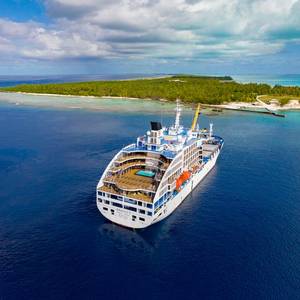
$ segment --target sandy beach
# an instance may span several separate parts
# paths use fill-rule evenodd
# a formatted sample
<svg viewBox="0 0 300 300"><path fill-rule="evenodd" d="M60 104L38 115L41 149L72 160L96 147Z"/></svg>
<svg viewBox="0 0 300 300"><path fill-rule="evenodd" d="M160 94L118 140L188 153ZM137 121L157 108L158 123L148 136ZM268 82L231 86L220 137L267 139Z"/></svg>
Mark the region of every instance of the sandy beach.
<svg viewBox="0 0 300 300"><path fill-rule="evenodd" d="M291 99L288 103L284 105L280 105L280 102L275 98L271 100L269 105L263 101L262 96L258 96L255 102L249 102L251 103L243 102L233 102L214 106L225 109L234 109L263 110L268 109L266 110L275 111L298 110L300 110L300 101L297 99Z"/></svg>
<svg viewBox="0 0 300 300"><path fill-rule="evenodd" d="M262 101L265 95L260 95L262 96L258 96L255 102L231 102L217 105L202 104L209 108L214 108L234 110L260 110L281 111L296 110L300 110L300 102L298 99L290 100L286 105L280 105L280 101L275 98L270 101L270 105ZM31 96L52 97L71 98L90 99L96 100L97 99L101 100L109 98L110 99L122 100L122 99L126 100L153 101L158 102L174 103L166 99L160 99L154 100L150 98L138 98L130 97L108 96L93 96L67 95L57 94L37 93L15 92L0 92L2 94L11 94L28 96L33 95ZM182 103L188 106L194 105L192 103Z"/></svg>

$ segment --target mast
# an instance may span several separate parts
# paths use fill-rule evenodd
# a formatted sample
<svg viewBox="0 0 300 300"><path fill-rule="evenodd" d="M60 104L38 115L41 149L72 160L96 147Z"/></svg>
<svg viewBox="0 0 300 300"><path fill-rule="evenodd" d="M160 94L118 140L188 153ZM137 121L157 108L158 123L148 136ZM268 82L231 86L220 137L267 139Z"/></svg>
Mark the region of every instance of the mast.
<svg viewBox="0 0 300 300"><path fill-rule="evenodd" d="M176 113L175 122L174 126L175 130L178 130L180 128L180 124L181 108L180 101L178 98L176 101L176 105L177 104L175 109Z"/></svg>
<svg viewBox="0 0 300 300"><path fill-rule="evenodd" d="M213 134L213 123L210 123L209 136L211 138Z"/></svg>

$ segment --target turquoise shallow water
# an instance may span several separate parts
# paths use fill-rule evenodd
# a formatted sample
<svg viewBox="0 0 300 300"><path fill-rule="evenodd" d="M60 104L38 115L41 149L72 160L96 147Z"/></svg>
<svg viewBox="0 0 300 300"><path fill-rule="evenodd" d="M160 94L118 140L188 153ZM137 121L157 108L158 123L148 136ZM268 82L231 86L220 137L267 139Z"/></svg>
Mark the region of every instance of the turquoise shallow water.
<svg viewBox="0 0 300 300"><path fill-rule="evenodd" d="M121 108L110 112L98 110L37 107L18 105L1 102L0 113L0 299L7 299L247 299L299 299L300 285L300 112L288 112L286 118L276 118L263 115L228 113L217 116L201 116L201 126L206 127L213 120L216 133L225 139L225 144L216 166L203 182L169 218L145 230L131 231L109 223L101 216L96 207L95 188L100 175L115 153L123 146L133 142L137 136L148 130L150 121L161 120L160 109L143 111L139 108L131 111ZM183 116L183 123L190 126L192 114L189 110ZM167 114L162 117L163 124L169 124L173 119L173 115Z"/></svg>
<svg viewBox="0 0 300 300"><path fill-rule="evenodd" d="M300 86L300 74L292 74L290 75L232 75L233 79L237 81L237 82L246 83L266 83L272 85L272 86L276 85L289 86Z"/></svg>
<svg viewBox="0 0 300 300"><path fill-rule="evenodd" d="M139 112L154 112L165 113L174 111L174 103L148 100L123 98L114 98L76 97L54 96L22 94L16 93L0 93L0 103L10 103L17 106L22 105L20 106L50 107L58 109L84 109L96 111L106 111Z"/></svg>

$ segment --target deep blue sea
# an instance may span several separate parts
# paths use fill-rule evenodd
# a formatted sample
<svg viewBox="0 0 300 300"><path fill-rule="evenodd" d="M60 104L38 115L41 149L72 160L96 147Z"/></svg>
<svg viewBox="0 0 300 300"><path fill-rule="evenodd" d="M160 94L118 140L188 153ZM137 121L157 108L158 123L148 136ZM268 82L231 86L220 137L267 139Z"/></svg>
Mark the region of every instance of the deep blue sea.
<svg viewBox="0 0 300 300"><path fill-rule="evenodd" d="M144 230L132 231L107 222L96 209L95 190L99 178L105 167L117 151L148 129L150 120L160 120L159 113L125 112L111 112L18 106L0 102L0 299L209 299L300 299L300 112L288 112L286 118L277 118L265 115L226 113L216 116L201 116L201 125L205 127L213 120L216 133L225 139L225 145L216 166L201 184L169 218ZM186 113L182 121L188 126L191 122L191 113ZM166 125L173 120L173 116L169 114L162 119Z"/></svg>

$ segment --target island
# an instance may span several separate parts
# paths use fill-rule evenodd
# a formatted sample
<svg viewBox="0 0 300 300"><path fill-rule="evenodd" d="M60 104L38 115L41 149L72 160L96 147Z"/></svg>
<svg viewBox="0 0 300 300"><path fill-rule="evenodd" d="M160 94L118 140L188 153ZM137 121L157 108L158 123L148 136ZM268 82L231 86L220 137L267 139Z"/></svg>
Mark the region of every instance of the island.
<svg viewBox="0 0 300 300"><path fill-rule="evenodd" d="M47 84L31 84L19 85L12 87L1 88L0 91L7 92L12 92L42 94L84 96L138 98L171 101L178 99L185 103L199 103L211 105L219 105L239 103L255 103L258 97L267 104L280 107L287 106L298 108L300 96L300 87L272 86L267 84L249 83L239 83L235 81L229 76L203 76L181 75L174 75L161 78L151 78L123 80L100 81Z"/></svg>

